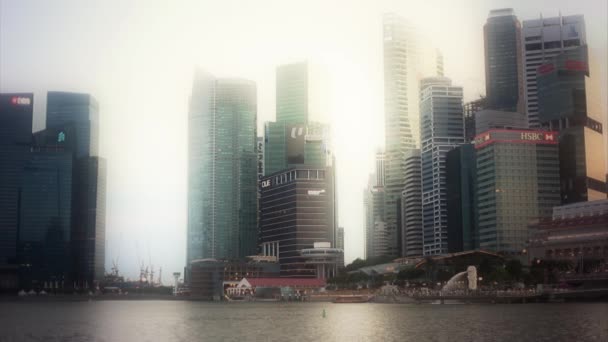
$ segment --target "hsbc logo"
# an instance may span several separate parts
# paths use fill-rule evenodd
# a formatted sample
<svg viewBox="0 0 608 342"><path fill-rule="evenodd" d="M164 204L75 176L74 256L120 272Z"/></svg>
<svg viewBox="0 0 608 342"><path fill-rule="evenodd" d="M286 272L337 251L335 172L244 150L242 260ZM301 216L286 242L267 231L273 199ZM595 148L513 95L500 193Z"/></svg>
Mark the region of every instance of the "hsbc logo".
<svg viewBox="0 0 608 342"><path fill-rule="evenodd" d="M555 137L553 133L545 133L544 140L547 141L554 141Z"/></svg>
<svg viewBox="0 0 608 342"><path fill-rule="evenodd" d="M31 105L31 99L27 97L20 97L16 96L11 98L11 104L14 105L22 105L20 106L27 105Z"/></svg>

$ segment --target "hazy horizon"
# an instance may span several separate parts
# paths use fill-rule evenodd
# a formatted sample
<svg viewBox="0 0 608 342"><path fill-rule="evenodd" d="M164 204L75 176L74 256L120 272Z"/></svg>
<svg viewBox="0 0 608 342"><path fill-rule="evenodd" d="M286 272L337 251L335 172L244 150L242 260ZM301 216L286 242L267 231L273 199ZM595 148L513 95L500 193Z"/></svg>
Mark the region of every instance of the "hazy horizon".
<svg viewBox="0 0 608 342"><path fill-rule="evenodd" d="M483 26L491 9L512 7L520 21L560 15L584 14L588 45L600 62L608 59L607 6L606 1L483 1L334 1L327 3L320 1L293 2L283 1L246 2L242 1L205 2L121 1L20 1L0 0L0 92L34 92L34 132L44 128L46 92L54 90L89 93L98 100L100 107L100 155L107 158L106 271L117 257L121 273L130 278L137 278L140 261L162 267L164 283L170 283L172 272L184 270L186 245L187 113L194 69L199 67L218 77L246 78L256 82L258 94L258 136L263 136L263 124L275 118L275 70L278 65L305 60L321 65L327 72L330 98L328 116L322 119L331 123L337 169L339 226L345 227L346 263L363 256L364 227L363 190L373 166L374 151L384 143L383 79L381 15L385 12L395 12L410 20L413 26L444 54L445 75L463 87L465 102L485 94ZM607 95L607 64L601 63L602 94Z"/></svg>

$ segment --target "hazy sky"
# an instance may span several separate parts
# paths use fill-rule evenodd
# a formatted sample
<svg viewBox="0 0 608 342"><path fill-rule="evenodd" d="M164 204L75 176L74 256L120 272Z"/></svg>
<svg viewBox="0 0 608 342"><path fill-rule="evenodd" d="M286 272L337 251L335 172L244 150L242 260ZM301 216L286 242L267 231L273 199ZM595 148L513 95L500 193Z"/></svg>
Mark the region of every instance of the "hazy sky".
<svg viewBox="0 0 608 342"><path fill-rule="evenodd" d="M373 152L383 141L381 13L392 10L409 19L419 32L430 38L444 54L446 76L464 87L466 101L484 94L483 27L490 9L512 7L520 20L559 15L585 14L588 43L602 62L607 59L607 2L603 0L491 1L487 0L345 1L65 1L0 0L0 92L21 91L35 93L35 130L44 129L45 95L47 90L86 92L96 97L100 103L101 137L101 155L108 160L106 268L117 257L122 274L137 277L140 259L162 267L166 283L172 271L182 271L185 260L186 217L186 143L187 106L194 67L199 66L219 77L241 77L256 81L258 88L258 135L262 134L263 121L274 120L275 66L285 63L306 60L322 65L328 73L331 110L326 120L332 123L338 172L339 222L346 230L346 261L363 256L364 216L362 196L369 172L373 169ZM606 95L606 63L602 64L601 74Z"/></svg>

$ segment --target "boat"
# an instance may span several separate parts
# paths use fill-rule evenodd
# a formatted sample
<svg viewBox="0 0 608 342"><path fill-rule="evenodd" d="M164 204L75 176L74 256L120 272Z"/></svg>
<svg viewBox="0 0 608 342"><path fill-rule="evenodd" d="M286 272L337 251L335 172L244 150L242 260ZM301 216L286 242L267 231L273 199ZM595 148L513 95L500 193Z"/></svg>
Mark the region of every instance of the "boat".
<svg viewBox="0 0 608 342"><path fill-rule="evenodd" d="M336 303L364 303L369 302L371 298L368 296L355 295L351 295L349 296L338 296L331 302Z"/></svg>

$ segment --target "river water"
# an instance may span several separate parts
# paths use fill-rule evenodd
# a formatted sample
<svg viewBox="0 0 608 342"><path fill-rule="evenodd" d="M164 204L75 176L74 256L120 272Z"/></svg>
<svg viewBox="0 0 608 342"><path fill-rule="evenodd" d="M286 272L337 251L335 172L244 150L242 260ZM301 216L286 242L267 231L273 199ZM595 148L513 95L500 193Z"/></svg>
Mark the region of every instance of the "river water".
<svg viewBox="0 0 608 342"><path fill-rule="evenodd" d="M608 303L584 303L485 305L376 304L287 303L212 303L181 301L124 301L63 302L0 302L0 341L211 341L463 341L608 341Z"/></svg>

